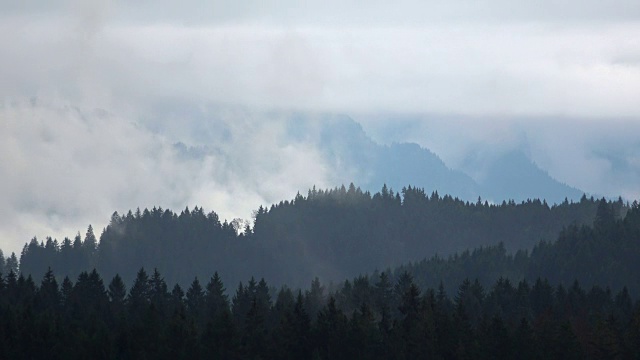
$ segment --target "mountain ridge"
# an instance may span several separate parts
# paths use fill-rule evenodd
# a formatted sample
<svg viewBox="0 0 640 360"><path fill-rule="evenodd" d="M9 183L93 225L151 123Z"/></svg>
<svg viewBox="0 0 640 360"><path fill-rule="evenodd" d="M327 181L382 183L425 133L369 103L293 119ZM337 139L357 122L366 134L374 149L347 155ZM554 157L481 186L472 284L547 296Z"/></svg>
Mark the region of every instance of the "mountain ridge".
<svg viewBox="0 0 640 360"><path fill-rule="evenodd" d="M358 183L364 190L375 192L384 185L397 190L408 184L422 188L430 192L446 193L467 201L474 201L480 198L496 203L506 200L523 201L530 199L543 199L551 203L562 203L565 198L576 201L583 195L582 191L556 180L534 162L521 150L508 151L484 163L470 156L464 169L452 169L436 153L414 142L394 142L388 145L379 143L366 133L361 124L346 115L312 115L301 113L294 113L284 117L281 143L308 144L319 151L332 176L330 186L352 183ZM214 144L191 146L180 141L176 147L180 153L195 156L205 156L208 151L219 154L223 151ZM471 176L468 169L479 169L485 174L479 179Z"/></svg>

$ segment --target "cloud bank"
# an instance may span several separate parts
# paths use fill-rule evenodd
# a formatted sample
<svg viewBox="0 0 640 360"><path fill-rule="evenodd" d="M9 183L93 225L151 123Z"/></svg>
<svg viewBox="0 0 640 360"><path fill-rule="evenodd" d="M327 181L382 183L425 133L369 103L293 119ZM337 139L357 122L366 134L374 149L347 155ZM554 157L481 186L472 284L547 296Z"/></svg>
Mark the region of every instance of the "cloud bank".
<svg viewBox="0 0 640 360"><path fill-rule="evenodd" d="M410 116L394 114L379 115L361 114L358 118L364 118L365 128L376 141L387 143L405 141L414 142L435 152L452 168L461 170L480 181L493 160L512 151L521 151L554 178L595 196L622 197L628 200L640 199L640 143L637 136L640 132L640 121L626 119L606 118L589 119L566 117L473 117L458 115L416 115Z"/></svg>
<svg viewBox="0 0 640 360"><path fill-rule="evenodd" d="M587 117L640 117L640 104L635 100L640 90L640 5L633 1L595 2L527 2L485 1L475 4L464 2L402 2L392 7L380 1L370 5L310 3L303 7L293 2L209 2L192 0L178 6L170 2L69 1L9 7L1 18L2 39L10 56L2 60L3 95L56 95L86 102L118 101L118 110L127 103L136 109L143 101L160 97L179 97L260 107L346 112L369 111L424 112L447 114L519 116L556 115Z"/></svg>
<svg viewBox="0 0 640 360"><path fill-rule="evenodd" d="M381 141L415 141L439 153L450 166L465 169L464 159L471 152L482 153L488 159L507 148L525 148L536 162L560 180L596 194L640 196L639 145L635 139L640 118L640 4L636 1L515 1L498 0L437 2L433 1L368 2L218 1L151 1L95 0L13 1L0 1L0 43L4 47L0 63L0 151L1 201L0 248L17 250L31 235L71 235L91 223L107 220L112 211L155 205L176 208L197 204L228 217L245 216L258 205L290 197L312 185L331 185L334 178L313 146L283 141L281 120L268 114L291 111L351 114ZM173 144L180 141L191 147L214 145L201 162L184 157ZM183 102L200 106L199 111L184 112ZM398 120L412 115L414 123Z"/></svg>
<svg viewBox="0 0 640 360"><path fill-rule="evenodd" d="M131 209L158 206L178 210L197 205L217 212L223 219L248 218L257 207L293 197L298 189L307 189L314 185L327 186L330 177L322 159L315 149L302 143L286 143L282 141L284 130L276 121L265 122L261 117L247 113L226 114L232 119L200 120L199 125L221 133L208 135L216 148L193 157L176 145L172 137L163 133L172 131L152 131L141 122L135 123L100 110L87 111L70 105L42 103L35 99L27 103L9 103L0 108L0 176L2 183L0 190L0 248L6 251L19 251L21 245L35 235L42 239L47 235L62 238L84 230L90 222L98 229L105 225L113 211L123 212ZM199 152L199 143L195 142L182 148ZM176 119L167 119L176 127L186 125Z"/></svg>

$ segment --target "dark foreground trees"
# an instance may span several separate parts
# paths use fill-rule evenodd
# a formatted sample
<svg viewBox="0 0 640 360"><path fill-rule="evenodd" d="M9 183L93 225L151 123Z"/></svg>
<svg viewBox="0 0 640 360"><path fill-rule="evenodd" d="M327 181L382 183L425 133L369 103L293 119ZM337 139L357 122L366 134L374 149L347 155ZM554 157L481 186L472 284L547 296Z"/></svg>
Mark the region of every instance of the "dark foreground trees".
<svg viewBox="0 0 640 360"><path fill-rule="evenodd" d="M106 284L97 272L82 272L74 283L66 277L60 285L49 270L37 284L32 278L10 274L0 280L0 358L15 359L384 359L601 359L606 358L637 359L640 355L640 302L634 302L625 289L615 294L606 288L595 286L586 291L576 282L568 288L539 279L532 284L522 281L516 285L502 278L486 290L478 281L464 280L452 298L441 289L420 289L410 274L405 274L393 285L383 273L376 279L359 277L325 294L325 287L316 280L308 291L295 291L285 287L277 291L269 287L264 279L240 284L230 300L218 273L201 283L196 278L186 291L175 285L171 291L158 270L150 274L140 268L130 291L126 290L119 275Z"/></svg>
<svg viewBox="0 0 640 360"><path fill-rule="evenodd" d="M325 192L312 190L308 196L257 211L254 226L239 234L233 224L220 223L215 213L206 214L199 208L177 214L161 208L114 216L97 243L92 229L60 244L49 237L45 244L34 239L22 250L20 267L14 254L6 260L0 282L0 359L74 359L215 358L224 359L349 359L358 358L403 359L426 358L456 359L513 358L551 359L584 358L639 358L640 312L636 299L640 294L640 205L589 200L550 207L539 201L493 205L480 202L471 204L410 188L403 190L403 197L386 189L372 196L353 187ZM370 275L361 275L337 284L312 280L309 290L295 290L315 276L336 281L400 259L462 239L485 242L514 236L517 244L535 239L557 228L556 242L540 242L529 251L508 252L506 242L444 257L439 256ZM264 279L239 282L255 274L292 287L271 288ZM210 275L218 266L231 287L227 290L220 275ZM165 267L146 273L157 264Z"/></svg>

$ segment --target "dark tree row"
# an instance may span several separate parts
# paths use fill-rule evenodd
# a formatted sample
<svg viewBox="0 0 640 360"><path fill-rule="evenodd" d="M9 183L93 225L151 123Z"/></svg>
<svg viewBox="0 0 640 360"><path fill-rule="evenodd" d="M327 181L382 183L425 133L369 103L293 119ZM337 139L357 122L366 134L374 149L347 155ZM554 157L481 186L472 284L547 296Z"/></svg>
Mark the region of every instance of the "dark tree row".
<svg viewBox="0 0 640 360"><path fill-rule="evenodd" d="M186 209L179 214L158 208L130 211L125 215L114 214L98 240L90 226L83 238L79 233L73 240L66 238L61 242L48 237L44 242L34 239L25 246L20 257L20 272L26 275L44 273L49 266L58 274L76 278L80 272L96 267L103 275L132 274L141 266L160 269L170 282L188 283L193 275L203 277L218 269L235 282L257 275L268 277L275 283L301 286L317 276L326 281L336 281L359 274L420 260L435 255L446 256L469 249L502 243L507 251L531 249L541 240L552 242L563 228L575 224L579 227L593 222L599 201L583 197L579 203L567 202L550 206L543 201L531 200L517 204L511 200L498 205L480 201L471 203L410 187L403 189L401 195L385 187L373 196L352 185L325 191L312 189L306 197L299 195L291 201L283 201L266 209L261 207L256 211L253 226L242 229L238 225L220 221L215 213L205 213L202 208ZM615 218L621 217L627 209L621 201L608 203ZM134 279L127 277L124 282L130 283Z"/></svg>
<svg viewBox="0 0 640 360"><path fill-rule="evenodd" d="M17 276L12 272L0 281L0 357L10 359L352 359L600 359L608 358L637 359L640 355L640 302L634 303L625 288L614 296L611 291L596 286L585 292L577 282L567 288L538 279L532 285L523 280L516 285L502 278L486 291L478 281L463 280L452 300L442 288L421 290L408 273L402 274L394 285L385 272L371 283L367 277L359 277L328 294L317 279L305 293L284 287L277 291L270 289L264 280L240 283L230 301L218 273L203 284L196 278L185 291L177 284L170 290L157 269L150 276L141 268L128 292L119 274L106 285L96 271L82 272L74 283L66 276L60 285L51 271L46 272L38 287L31 277Z"/></svg>
<svg viewBox="0 0 640 360"><path fill-rule="evenodd" d="M640 215L640 207L635 201L627 211L623 219L619 218L614 204L600 200L593 226L580 226L573 224L563 229L555 242L542 242L535 246L531 252L522 250L510 255L502 244L470 250L445 258L437 256L417 262L398 267L392 273L398 275L406 271L414 275L421 287L434 287L443 281L448 291L452 291L465 278L471 276L477 277L483 285L488 286L501 277L517 281L524 279L532 281L539 277L546 278L551 282L568 286L576 279L586 286L606 285L617 291L626 286L633 296L640 296Z"/></svg>

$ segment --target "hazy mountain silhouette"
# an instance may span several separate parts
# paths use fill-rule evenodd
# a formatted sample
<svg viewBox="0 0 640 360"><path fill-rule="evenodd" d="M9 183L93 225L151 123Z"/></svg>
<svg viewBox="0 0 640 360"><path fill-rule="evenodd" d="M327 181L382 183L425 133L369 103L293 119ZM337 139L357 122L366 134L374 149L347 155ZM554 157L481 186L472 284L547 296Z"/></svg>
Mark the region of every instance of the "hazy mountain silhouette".
<svg viewBox="0 0 640 360"><path fill-rule="evenodd" d="M474 180L462 172L450 169L436 154L413 143L395 143L389 146L378 144L367 135L359 123L346 116L326 116L311 118L300 115L289 118L287 129L293 141L312 141L320 150L328 164L334 169L338 182L347 184L351 182L359 184L364 189L373 192L377 191L385 184L398 192L409 183L423 188L430 192L434 191L450 194L466 199L474 199L478 193L478 187Z"/></svg>
<svg viewBox="0 0 640 360"><path fill-rule="evenodd" d="M376 192L385 184L397 192L409 184L422 188L429 192L448 194L465 200L476 201L478 197L496 202L509 199L520 201L536 198L545 199L551 203L559 203L565 199L578 200L584 192L555 180L535 164L522 151L513 151L479 162L471 154L464 169L482 169L482 176L473 178L469 173L449 168L437 154L414 143L396 143L385 145L375 142L363 129L361 125L349 117L342 115L324 115L295 113L284 116L269 115L271 121L282 121L284 132L280 141L308 145L318 150L332 175L330 181L332 186L357 182L365 190ZM190 158L212 153L223 155L216 143L220 138L214 138L209 145L190 146L180 142L176 147L180 153ZM198 127L224 126L224 121L217 121L211 124ZM207 121L204 117L194 122Z"/></svg>
<svg viewBox="0 0 640 360"><path fill-rule="evenodd" d="M521 151L514 151L503 154L482 164L485 168L483 177L476 181L464 172L449 168L435 153L414 143L394 143L388 146L376 143L369 137L358 123L346 116L327 116L313 119L300 115L290 118L288 128L293 139L297 141L307 141L315 137L309 133L316 133L316 145L320 148L326 159L341 176L337 177L344 183L352 182L361 184L362 188L374 192L378 190L385 184L397 191L408 184L424 188L428 192L437 191L442 194L450 194L466 200L476 200L478 196L497 202L507 199L519 201L536 198L545 199L552 203L562 202L565 198L577 200L582 196L583 192L555 180L535 164ZM472 158L467 161L473 162Z"/></svg>
<svg viewBox="0 0 640 360"><path fill-rule="evenodd" d="M583 192L553 179L548 173L540 168L521 151L511 151L500 156L490 164L485 176L479 185L482 193L491 200L502 200L506 198L518 200L522 200L538 198L557 203L562 201L566 198L576 200L582 196Z"/></svg>

